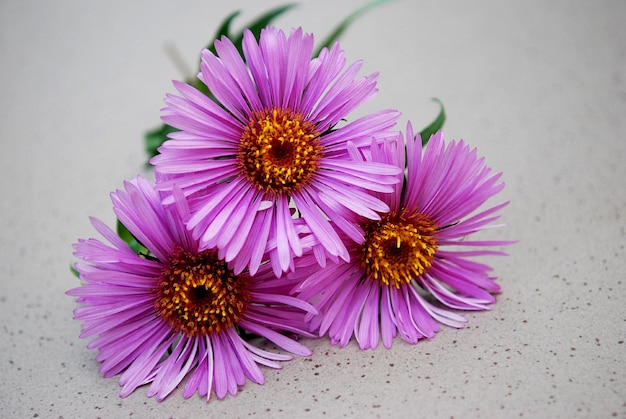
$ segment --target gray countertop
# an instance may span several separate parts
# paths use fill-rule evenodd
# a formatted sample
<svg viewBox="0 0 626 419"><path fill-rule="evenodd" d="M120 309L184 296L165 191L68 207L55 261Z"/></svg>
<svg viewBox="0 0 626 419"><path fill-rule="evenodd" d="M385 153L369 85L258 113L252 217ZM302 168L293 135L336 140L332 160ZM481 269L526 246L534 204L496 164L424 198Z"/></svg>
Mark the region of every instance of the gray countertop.
<svg viewBox="0 0 626 419"><path fill-rule="evenodd" d="M160 404L141 387L126 399L119 398L117 378L102 379L95 356L79 338L80 324L71 318L77 302L63 293L79 283L69 271L73 241L97 235L87 218L94 215L112 226L115 221L108 193L139 172L148 175L141 136L157 124L164 94L174 91L170 81L184 76L166 51L176 49L189 70L195 67L200 50L226 15L238 8L244 12L234 23L237 28L276 4L268 1L201 2L129 1L85 2L65 0L55 2L10 0L0 2L0 117L2 129L0 223L2 227L0 275L0 418L222 417L420 417L431 418L504 417L626 417L626 187L626 1L398 1L373 10L353 24L341 40L349 60L365 59L362 75L380 70L379 94L359 112L396 107L418 127L427 125L438 112L432 97L440 98L447 108L446 138L463 138L478 149L493 169L502 172L507 185L501 196L512 201L501 217L508 226L486 233L490 238L518 240L505 258L485 258L494 268L503 291L491 311L470 313L468 327L458 330L443 326L435 338L412 346L397 338L391 350L360 351L354 341L342 350L325 340L305 340L315 354L286 363L281 371L264 369L266 385L246 384L237 396L207 403L197 396L184 400L180 388ZM308 0L276 21L282 29L299 26L321 38L344 16L363 3Z"/></svg>

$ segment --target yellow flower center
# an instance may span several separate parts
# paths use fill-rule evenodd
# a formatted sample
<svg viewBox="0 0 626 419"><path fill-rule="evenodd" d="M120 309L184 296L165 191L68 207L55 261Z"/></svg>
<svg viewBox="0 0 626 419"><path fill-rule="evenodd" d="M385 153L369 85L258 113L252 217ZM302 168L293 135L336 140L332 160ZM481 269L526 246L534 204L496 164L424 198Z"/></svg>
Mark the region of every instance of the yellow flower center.
<svg viewBox="0 0 626 419"><path fill-rule="evenodd" d="M405 210L399 214L390 213L379 221L369 223L365 228L365 241L360 247L361 264L369 277L374 279L385 285L392 285L398 288L421 275L431 267L433 258L438 246L436 240L437 224L427 217L418 213L407 215Z"/></svg>
<svg viewBox="0 0 626 419"><path fill-rule="evenodd" d="M216 333L231 328L243 315L249 302L248 284L246 280L234 274L223 260L218 260L214 252L206 250L198 254L192 254L179 249L173 256L169 266L163 270L160 279L160 288L158 297L155 305L159 316L168 322L171 328L176 332L181 331L189 337Z"/></svg>
<svg viewBox="0 0 626 419"><path fill-rule="evenodd" d="M278 194L296 190L307 184L310 179L318 169L323 147L319 143L320 134L314 124L305 120L301 114L294 113L288 109L272 109L254 114L245 128L238 149L238 163L242 172L257 188L266 192Z"/></svg>

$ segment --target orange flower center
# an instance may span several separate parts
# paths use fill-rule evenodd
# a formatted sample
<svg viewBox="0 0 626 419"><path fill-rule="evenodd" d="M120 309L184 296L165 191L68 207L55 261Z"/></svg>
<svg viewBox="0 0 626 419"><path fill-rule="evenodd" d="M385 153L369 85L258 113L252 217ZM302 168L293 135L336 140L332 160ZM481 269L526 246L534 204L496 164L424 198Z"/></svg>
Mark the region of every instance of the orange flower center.
<svg viewBox="0 0 626 419"><path fill-rule="evenodd" d="M224 261L218 259L213 252L206 250L198 254L191 254L181 249L174 254L168 267L164 269L161 275L159 295L155 305L159 316L168 322L173 331L181 331L189 337L216 333L231 328L243 315L249 302L249 294L247 288L248 282L239 276L233 274Z"/></svg>
<svg viewBox="0 0 626 419"><path fill-rule="evenodd" d="M274 194L287 193L300 188L307 184L319 167L323 148L319 143L320 134L314 124L305 120L303 116L286 109L273 109L256 113L245 128L240 141L238 152L238 161L242 174L260 190Z"/></svg>
<svg viewBox="0 0 626 419"><path fill-rule="evenodd" d="M369 277L385 285L392 285L398 288L421 275L431 267L433 258L438 246L436 240L437 225L426 216L418 213L407 216L405 211L399 214L390 213L379 221L369 223L365 228L365 241L360 247L361 264Z"/></svg>

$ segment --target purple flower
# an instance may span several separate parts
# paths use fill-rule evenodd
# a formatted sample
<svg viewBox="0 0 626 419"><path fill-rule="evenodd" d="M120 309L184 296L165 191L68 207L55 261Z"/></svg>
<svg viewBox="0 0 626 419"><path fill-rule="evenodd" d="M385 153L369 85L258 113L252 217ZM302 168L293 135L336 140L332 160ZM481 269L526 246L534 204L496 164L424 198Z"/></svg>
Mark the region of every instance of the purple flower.
<svg viewBox="0 0 626 419"><path fill-rule="evenodd" d="M408 343L415 344L422 338L432 338L438 330L438 322L454 327L462 327L466 320L453 310L484 310L495 300L491 293L500 291L488 265L472 260L477 256L504 254L491 248L511 243L497 240L470 239L466 237L490 226L498 217L497 213L507 202L476 212L485 202L503 189L504 183L499 183L500 173L494 175L481 158L462 141L444 144L441 133L435 134L422 152L420 137L414 141L412 129L409 123L406 134L406 152L401 134L398 142L384 142L378 147L371 147L365 158L392 163L407 170L403 184L397 185L393 194L379 195L392 209L379 221L364 221L365 241L350 246L351 262L330 263L320 271L313 255L306 255L295 261L295 273L289 275L304 280L296 290L301 298L314 303L319 315L309 315L312 330L318 330L320 335L328 334L332 344L347 345L353 334L362 349L376 348L381 336L385 347L390 348L397 333Z"/></svg>
<svg viewBox="0 0 626 419"><path fill-rule="evenodd" d="M83 322L82 338L96 337L87 347L100 351L96 359L102 363L100 370L106 378L120 373L121 397L127 396L139 386L149 384L148 396L156 395L161 401L187 376L184 392L185 399L197 392L209 400L212 390L221 399L228 393L234 396L247 379L263 384L263 376L258 364L280 369L278 362L291 359L290 355L273 353L261 349L242 337L243 331L264 337L286 351L306 357L311 351L280 332L305 333L304 314L315 312L310 305L287 294L294 284L285 279L277 279L266 263L253 278L247 273L237 274L210 249L200 251L197 241L190 237L182 221L188 214L187 204L179 190L174 190L174 206L162 207L162 195L155 190L153 183L139 177L111 195L115 214L145 248L144 252L136 253L110 229L99 220L92 218L92 225L111 245L95 239L81 240L74 246L76 256L85 262L75 264L84 285L66 292L83 305L75 310L75 319Z"/></svg>
<svg viewBox="0 0 626 419"><path fill-rule="evenodd" d="M302 29L292 30L289 36L274 27L262 30L258 44L250 30L245 32L243 40L244 61L231 41L225 37L215 43L218 56L203 50L199 79L209 88L216 101L188 85L174 82L182 97L168 95L162 117L164 122L181 130L172 134L151 161L162 178L157 184L158 190L169 191L178 186L189 200L191 212L186 224L203 248L219 248L219 257L233 263L235 274L247 267L255 274L266 251L271 247L270 259L277 276L289 269L293 257L303 254L299 232L292 216L296 212L329 254L348 260L349 254L340 236L359 241L363 240L363 233L354 222L356 215L377 220L380 212L389 211L385 203L367 192L391 192L399 174L396 167L377 162L356 163L349 157L357 147L368 146L372 136L391 130L400 114L396 111L380 111L339 127L348 114L376 93L376 74L355 79L362 63L356 62L343 71L346 59L337 43L312 60L313 35L303 34Z"/></svg>

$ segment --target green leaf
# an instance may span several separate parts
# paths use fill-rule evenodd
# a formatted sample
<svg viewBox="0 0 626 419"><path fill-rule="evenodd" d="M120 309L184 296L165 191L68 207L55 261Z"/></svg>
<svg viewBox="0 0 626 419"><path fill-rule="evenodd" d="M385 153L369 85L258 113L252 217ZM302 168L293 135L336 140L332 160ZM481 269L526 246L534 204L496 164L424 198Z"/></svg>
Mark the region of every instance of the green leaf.
<svg viewBox="0 0 626 419"><path fill-rule="evenodd" d="M206 47L214 54L216 54L215 45L215 41L220 39L222 36L226 36L231 39L231 40L237 48L240 54L243 58L243 53L242 42L245 29L249 29L258 41L261 30L270 24L275 19L287 11L295 7L297 4L288 4L274 8L268 11L248 24L240 31L236 34L230 33L230 28L232 21L241 13L238 11L234 12L225 19L216 33L214 40Z"/></svg>
<svg viewBox="0 0 626 419"><path fill-rule="evenodd" d="M221 24L210 43L205 47L215 55L217 55L215 45L215 41L220 39L222 36L226 36L232 40L232 37L230 33L230 27L233 21L241 12L239 11L235 11L228 15L225 19ZM215 101L215 99L206 85L199 80L199 79L195 77L187 82L200 91L208 96ZM202 60L200 57L198 65L198 73L200 70L200 64ZM239 50L241 46L237 46Z"/></svg>
<svg viewBox="0 0 626 419"><path fill-rule="evenodd" d="M323 48L330 48L333 44L343 33L349 26L352 22L369 10L377 6L394 1L392 0L373 0L356 10L339 23L339 24L329 36L323 41L315 52L313 56L317 57Z"/></svg>
<svg viewBox="0 0 626 419"><path fill-rule="evenodd" d="M426 145L430 139L430 137L442 128L446 119L445 109L441 101L436 98L431 99L438 103L440 107L440 111L438 115L434 121L420 132L420 136L422 141L422 147L426 146Z"/></svg>
<svg viewBox="0 0 626 419"><path fill-rule="evenodd" d="M140 242L136 238L125 226L118 218L117 223L117 233L120 238L137 254L143 257L149 257L150 253L148 249Z"/></svg>
<svg viewBox="0 0 626 419"><path fill-rule="evenodd" d="M222 23L218 29L212 41L208 44L206 48L216 55L216 50L214 44L215 40L219 40L223 36L230 37L230 26L232 22L240 13L240 11L235 11L228 16Z"/></svg>
<svg viewBox="0 0 626 419"><path fill-rule="evenodd" d="M70 270L73 275L80 279L80 275L78 271L76 269L73 264L70 264Z"/></svg>
<svg viewBox="0 0 626 419"><path fill-rule="evenodd" d="M158 148L168 139L167 134L178 131L179 130L166 124L162 124L162 125L144 134L144 141L145 149L149 157L150 158L158 154Z"/></svg>
<svg viewBox="0 0 626 419"><path fill-rule="evenodd" d="M139 254L140 251L140 247L143 247L126 227L122 223L118 218L117 223L117 234L135 253Z"/></svg>
<svg viewBox="0 0 626 419"><path fill-rule="evenodd" d="M297 5L295 4L285 4L287 5L280 6L267 12L266 13L244 27L251 31L257 41L259 40L261 31L271 23L276 18ZM233 42L237 47L241 55L243 56L242 40L243 40L244 31L242 30L236 37L232 38Z"/></svg>

